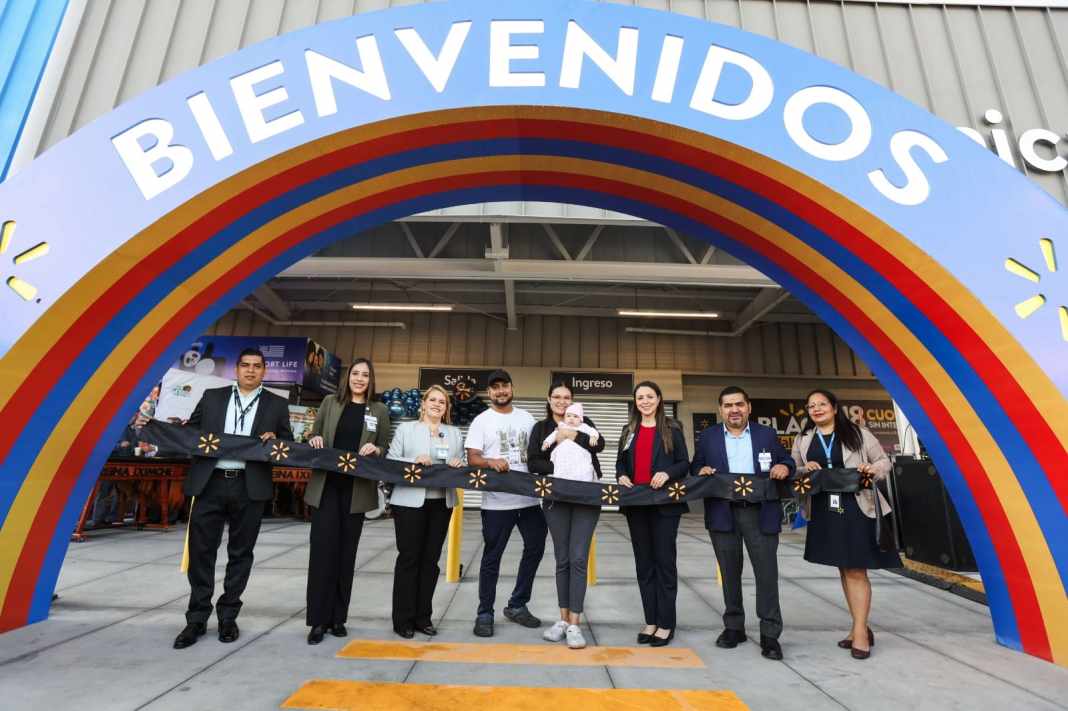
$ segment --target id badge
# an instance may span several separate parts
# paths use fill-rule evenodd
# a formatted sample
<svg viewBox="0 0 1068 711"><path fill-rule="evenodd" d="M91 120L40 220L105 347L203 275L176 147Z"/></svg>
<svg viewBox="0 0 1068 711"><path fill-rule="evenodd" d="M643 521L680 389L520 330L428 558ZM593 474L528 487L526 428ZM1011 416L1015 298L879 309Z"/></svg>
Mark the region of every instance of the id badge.
<svg viewBox="0 0 1068 711"><path fill-rule="evenodd" d="M377 431L378 420L376 416L367 414L369 415L365 415L365 426L368 431L373 433Z"/></svg>
<svg viewBox="0 0 1068 711"><path fill-rule="evenodd" d="M441 461L447 461L449 452L447 445L442 447L435 447L435 458Z"/></svg>
<svg viewBox="0 0 1068 711"><path fill-rule="evenodd" d="M840 508L840 494L829 494L829 505L832 510L836 510Z"/></svg>
<svg viewBox="0 0 1068 711"><path fill-rule="evenodd" d="M768 473L771 467L772 458L770 452L765 450L760 452L758 455L758 461L761 472Z"/></svg>

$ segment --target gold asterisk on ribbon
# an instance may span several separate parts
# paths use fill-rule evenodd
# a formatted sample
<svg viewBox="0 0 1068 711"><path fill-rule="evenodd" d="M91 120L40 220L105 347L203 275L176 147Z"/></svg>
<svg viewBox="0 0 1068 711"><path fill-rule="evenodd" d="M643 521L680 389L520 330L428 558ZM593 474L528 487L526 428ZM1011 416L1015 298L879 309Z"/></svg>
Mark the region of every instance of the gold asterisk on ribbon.
<svg viewBox="0 0 1068 711"><path fill-rule="evenodd" d="M214 433L209 433L200 437L198 447L204 454L209 454L218 450L221 443L220 439Z"/></svg>
<svg viewBox="0 0 1068 711"><path fill-rule="evenodd" d="M735 493L743 497L747 497L753 493L753 487L751 479L749 479L743 476L736 479L733 483Z"/></svg>
<svg viewBox="0 0 1068 711"><path fill-rule="evenodd" d="M410 483L414 483L421 479L422 469L415 465L411 465L406 467L403 475L405 480Z"/></svg>
<svg viewBox="0 0 1068 711"><path fill-rule="evenodd" d="M469 482L474 488L478 489L486 484L486 474L481 470L477 470L469 474Z"/></svg>
<svg viewBox="0 0 1068 711"><path fill-rule="evenodd" d="M614 485L607 485L602 488L601 498L603 502L610 505L618 503L620 496L619 488Z"/></svg>
<svg viewBox="0 0 1068 711"><path fill-rule="evenodd" d="M668 486L668 495L676 502L680 501L686 494L686 486L680 482L674 482Z"/></svg>
<svg viewBox="0 0 1068 711"><path fill-rule="evenodd" d="M357 464L357 460L356 456L350 453L346 453L339 456L338 467L343 472L349 472L356 468Z"/></svg>
<svg viewBox="0 0 1068 711"><path fill-rule="evenodd" d="M290 452L290 448L285 442L275 442L272 446L270 457L275 461L283 461L288 458Z"/></svg>
<svg viewBox="0 0 1068 711"><path fill-rule="evenodd" d="M535 481L535 493L542 498L552 493L552 481L546 478L540 478Z"/></svg>
<svg viewBox="0 0 1068 711"><path fill-rule="evenodd" d="M796 479L793 485L794 491L800 494L806 494L811 490L812 486L811 476L806 475Z"/></svg>

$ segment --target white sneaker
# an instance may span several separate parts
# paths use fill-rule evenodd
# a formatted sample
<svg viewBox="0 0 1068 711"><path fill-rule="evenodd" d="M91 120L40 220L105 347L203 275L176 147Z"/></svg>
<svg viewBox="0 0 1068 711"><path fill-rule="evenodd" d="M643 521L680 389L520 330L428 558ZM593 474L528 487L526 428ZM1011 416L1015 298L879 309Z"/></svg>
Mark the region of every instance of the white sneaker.
<svg viewBox="0 0 1068 711"><path fill-rule="evenodd" d="M586 642L579 626L575 625L569 625L566 629L567 646L571 649L581 649L586 646Z"/></svg>
<svg viewBox="0 0 1068 711"><path fill-rule="evenodd" d="M568 629L568 623L564 621L557 621L556 623L546 630L543 634L544 639L551 642L559 642L564 638L566 630Z"/></svg>

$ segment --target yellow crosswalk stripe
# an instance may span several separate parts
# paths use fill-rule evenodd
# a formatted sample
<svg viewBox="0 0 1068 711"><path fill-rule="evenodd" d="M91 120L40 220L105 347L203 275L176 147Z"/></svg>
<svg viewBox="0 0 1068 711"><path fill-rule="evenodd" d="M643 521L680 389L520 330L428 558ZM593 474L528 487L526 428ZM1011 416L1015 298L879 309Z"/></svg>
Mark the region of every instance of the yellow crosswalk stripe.
<svg viewBox="0 0 1068 711"><path fill-rule="evenodd" d="M615 647L591 646L578 650L572 650L561 644L449 643L433 643L371 640L354 640L339 651L337 657L341 658L463 663L581 666L641 667L662 668L705 668L704 662L691 650L686 648Z"/></svg>
<svg viewBox="0 0 1068 711"><path fill-rule="evenodd" d="M721 690L675 690L560 688L406 684L339 680L313 680L306 683L282 704L282 708L345 711L349 709L364 711L455 711L459 709L492 708L496 711L541 711L547 708L579 708L585 711L634 711L638 709L655 709L659 711L747 711L748 707L732 692Z"/></svg>

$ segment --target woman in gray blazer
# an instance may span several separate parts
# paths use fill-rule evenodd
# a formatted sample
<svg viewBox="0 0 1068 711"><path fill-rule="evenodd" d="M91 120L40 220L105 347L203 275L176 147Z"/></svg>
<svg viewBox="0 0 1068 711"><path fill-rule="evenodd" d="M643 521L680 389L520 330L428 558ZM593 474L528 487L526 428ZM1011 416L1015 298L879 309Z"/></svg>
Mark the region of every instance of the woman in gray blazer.
<svg viewBox="0 0 1068 711"><path fill-rule="evenodd" d="M326 631L338 637L347 635L345 625L353 582L357 549L362 530L365 512L378 507L376 482L339 473L313 470L305 494L305 501L312 509L307 597L306 623L310 628L307 643L314 645L321 642ZM315 448L330 447L355 452L362 456L382 456L388 442L390 426L388 411L383 403L374 401L375 394L373 365L367 358L354 359L338 395L327 396L319 408L308 444Z"/></svg>
<svg viewBox="0 0 1068 711"><path fill-rule="evenodd" d="M416 630L431 636L438 632L432 623L432 600L439 573L438 563L447 533L452 509L456 503L455 490L398 485L394 487L390 502L395 526L398 555L395 566L392 619L395 632L404 638L412 638ZM451 425L451 406L448 393L440 385L432 385L423 395L419 421L401 423L397 428L389 449L388 458L427 466L446 463L453 467L463 466L463 443L459 429Z"/></svg>

